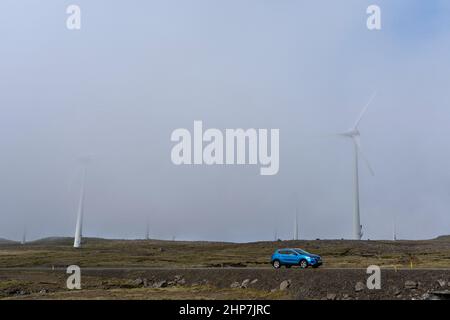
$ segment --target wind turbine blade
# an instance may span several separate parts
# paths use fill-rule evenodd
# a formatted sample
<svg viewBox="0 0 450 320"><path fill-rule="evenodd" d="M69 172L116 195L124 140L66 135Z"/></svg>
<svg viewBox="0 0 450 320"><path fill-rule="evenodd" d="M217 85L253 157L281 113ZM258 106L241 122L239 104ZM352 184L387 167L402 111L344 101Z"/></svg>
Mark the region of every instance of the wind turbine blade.
<svg viewBox="0 0 450 320"><path fill-rule="evenodd" d="M370 163L365 155L362 151L359 137L358 136L354 136L356 137L353 137L354 142L356 146L357 150L361 156L369 170L372 176L374 176L374 172L370 164Z"/></svg>
<svg viewBox="0 0 450 320"><path fill-rule="evenodd" d="M374 92L369 100L362 110L355 123L353 127L355 130L359 124L359 123L364 115L368 107L372 102L378 93Z"/></svg>

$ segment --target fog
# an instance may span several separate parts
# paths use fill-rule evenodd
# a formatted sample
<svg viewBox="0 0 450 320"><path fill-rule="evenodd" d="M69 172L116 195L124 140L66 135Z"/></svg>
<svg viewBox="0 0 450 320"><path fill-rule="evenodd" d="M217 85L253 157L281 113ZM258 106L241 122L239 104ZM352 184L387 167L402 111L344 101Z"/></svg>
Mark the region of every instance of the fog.
<svg viewBox="0 0 450 320"><path fill-rule="evenodd" d="M26 225L29 239L51 236L73 236L81 181L80 157L91 157L87 172L84 226L84 236L119 238L143 238L147 219L151 238L166 239L242 241L273 240L275 231L281 239L292 239L295 208L298 208L300 238L351 238L353 210L353 147L351 141L331 136L350 127L373 92L378 93L360 124L362 148L376 173L373 177L362 162L359 167L361 215L365 239L392 239L393 220L397 221L397 238L422 239L450 233L450 125L450 3L445 0L360 1L191 0L187 1L43 1L3 0L0 4L0 237L19 240ZM205 128L276 128L280 130L280 167L277 175L263 177L255 165L214 166L200 165L173 165L170 156L172 147L171 134L177 127L192 130L194 120L202 120ZM381 6L382 30L368 31L366 9L371 3ZM71 3L81 7L81 30L68 30L66 8Z"/></svg>

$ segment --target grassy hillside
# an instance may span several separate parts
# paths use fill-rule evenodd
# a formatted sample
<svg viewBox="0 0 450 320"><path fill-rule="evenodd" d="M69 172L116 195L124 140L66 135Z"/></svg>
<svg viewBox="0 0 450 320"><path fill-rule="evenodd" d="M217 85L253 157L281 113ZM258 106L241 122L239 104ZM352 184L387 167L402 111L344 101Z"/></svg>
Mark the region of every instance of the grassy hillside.
<svg viewBox="0 0 450 320"><path fill-rule="evenodd" d="M4 245L17 244L17 242L9 240L2 238L0 238L0 245Z"/></svg>

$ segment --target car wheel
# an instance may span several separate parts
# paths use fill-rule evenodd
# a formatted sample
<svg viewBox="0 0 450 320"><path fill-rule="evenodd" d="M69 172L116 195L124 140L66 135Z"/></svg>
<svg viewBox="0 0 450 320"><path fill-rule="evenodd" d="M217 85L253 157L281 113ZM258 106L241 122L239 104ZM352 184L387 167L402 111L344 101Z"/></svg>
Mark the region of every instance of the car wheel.
<svg viewBox="0 0 450 320"><path fill-rule="evenodd" d="M302 259L299 264L300 268L305 269L308 267L308 264L306 260Z"/></svg>
<svg viewBox="0 0 450 320"><path fill-rule="evenodd" d="M274 260L272 263L272 264L275 269L279 269L281 266L280 261L278 260Z"/></svg>

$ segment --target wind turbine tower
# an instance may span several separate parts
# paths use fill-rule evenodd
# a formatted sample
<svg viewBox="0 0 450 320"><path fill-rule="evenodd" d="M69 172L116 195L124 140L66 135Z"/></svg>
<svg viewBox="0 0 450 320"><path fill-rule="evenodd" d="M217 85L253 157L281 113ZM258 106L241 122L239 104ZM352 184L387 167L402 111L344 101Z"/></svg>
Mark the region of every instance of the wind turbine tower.
<svg viewBox="0 0 450 320"><path fill-rule="evenodd" d="M396 241L397 240L396 225L396 221L394 217L393 226L393 241Z"/></svg>
<svg viewBox="0 0 450 320"><path fill-rule="evenodd" d="M359 154L366 164L371 174L374 175L373 171L368 160L362 152L361 150L360 137L360 133L358 127L359 124L368 107L376 96L375 92L368 102L364 107L362 111L358 117L355 123L348 131L337 134L340 136L347 138L351 138L353 143L354 151L354 204L353 227L353 239L357 240L361 240L363 234L362 227L360 220L360 212L359 189Z"/></svg>
<svg viewBox="0 0 450 320"><path fill-rule="evenodd" d="M294 232L294 240L298 240L298 215L297 208L295 212L295 217Z"/></svg>
<svg viewBox="0 0 450 320"><path fill-rule="evenodd" d="M87 166L88 160L82 160L83 164L82 178L81 185L80 195L78 207L77 218L75 234L74 243L74 248L80 248L82 243L82 236L83 222L84 210L85 190L85 186L87 170Z"/></svg>
<svg viewBox="0 0 450 320"><path fill-rule="evenodd" d="M27 231L26 227L24 227L23 232L21 244L24 245L26 244L26 237Z"/></svg>
<svg viewBox="0 0 450 320"><path fill-rule="evenodd" d="M146 226L146 230L145 239L148 240L150 239L149 232L149 223L147 219Z"/></svg>

